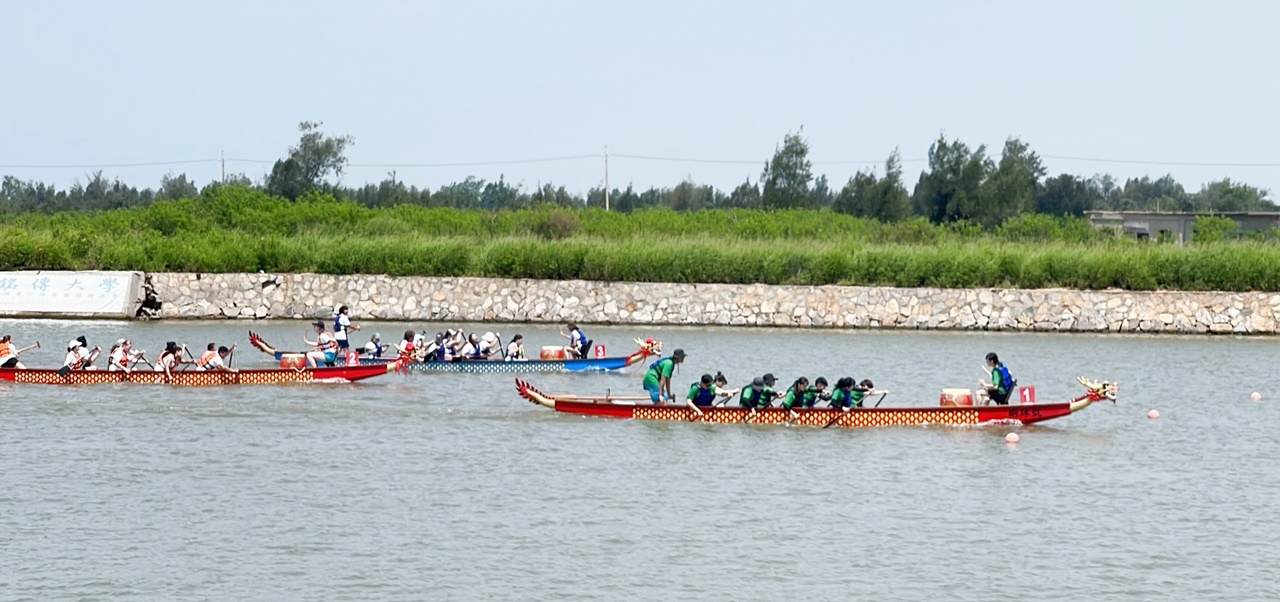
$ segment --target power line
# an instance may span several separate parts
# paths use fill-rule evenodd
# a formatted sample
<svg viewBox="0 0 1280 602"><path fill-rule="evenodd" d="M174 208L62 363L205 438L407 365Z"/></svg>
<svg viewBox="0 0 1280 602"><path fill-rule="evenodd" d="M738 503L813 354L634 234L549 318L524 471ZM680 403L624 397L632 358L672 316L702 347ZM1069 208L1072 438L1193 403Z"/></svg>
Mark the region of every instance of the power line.
<svg viewBox="0 0 1280 602"><path fill-rule="evenodd" d="M486 166L520 164L542 163L571 161L600 158L601 154L585 154L578 155L525 159L499 160L495 161L460 162L442 163L410 163L388 164L352 163L348 167L373 168L431 168L454 167Z"/></svg>
<svg viewBox="0 0 1280 602"><path fill-rule="evenodd" d="M107 168L147 167L217 162L219 159L194 159L192 160L183 160L152 162L105 164L71 164L55 165L15 164L0 164L0 168L13 169L82 169Z"/></svg>
<svg viewBox="0 0 1280 602"><path fill-rule="evenodd" d="M1196 162L1174 161L1156 161L1081 157L1052 155L1039 155L1043 158L1049 159L1086 162L1124 164L1171 166L1204 167L1280 167L1280 163L1241 163L1219 162Z"/></svg>

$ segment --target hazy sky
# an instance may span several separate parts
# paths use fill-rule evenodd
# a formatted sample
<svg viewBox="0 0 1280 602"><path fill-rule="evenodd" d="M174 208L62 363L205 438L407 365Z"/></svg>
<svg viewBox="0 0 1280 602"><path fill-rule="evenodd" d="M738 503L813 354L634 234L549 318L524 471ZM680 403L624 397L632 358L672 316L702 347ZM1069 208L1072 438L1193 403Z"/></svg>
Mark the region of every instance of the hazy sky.
<svg viewBox="0 0 1280 602"><path fill-rule="evenodd" d="M602 159L448 167L390 167L384 165L492 162L600 154L609 147L611 185L671 186L686 178L727 189L758 173L784 135L803 126L817 174L826 173L836 189L862 165L833 162L880 161L899 146L911 187L938 133L996 152L1008 136L1019 136L1044 157L1050 173L1174 176L1195 191L1203 182L1228 176L1280 192L1280 79L1275 74L1280 3L1145 1L870 2L648 1L643 2L213 1L11 2L0 3L4 90L0 94L0 173L66 185L97 167L134 185L155 187L165 172L186 173L202 184L219 176L217 161L132 167L105 165L211 159L250 159L267 163L228 162L228 170L259 179L296 139L299 120L323 121L327 132L355 136L345 183L377 182L393 169L407 182L432 189L470 175L495 180L500 174L528 188L549 180L581 193L604 182ZM666 162L623 158L623 154L749 163ZM1105 163L1064 157L1171 163Z"/></svg>

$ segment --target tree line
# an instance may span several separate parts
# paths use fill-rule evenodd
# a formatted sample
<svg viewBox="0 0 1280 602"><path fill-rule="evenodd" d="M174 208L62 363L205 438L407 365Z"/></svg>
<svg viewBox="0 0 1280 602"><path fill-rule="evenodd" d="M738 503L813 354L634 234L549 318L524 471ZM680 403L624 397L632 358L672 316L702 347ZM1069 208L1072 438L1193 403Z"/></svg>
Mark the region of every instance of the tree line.
<svg viewBox="0 0 1280 602"><path fill-rule="evenodd" d="M713 208L780 209L823 209L890 222L923 216L936 223L966 221L992 228L1015 216L1033 213L1079 217L1089 210L1201 211L1280 211L1267 190L1226 179L1212 182L1191 193L1169 175L1118 180L1104 173L1090 177L1064 173L1050 177L1040 157L1022 139L1008 138L997 158L983 145L973 149L961 141L942 135L928 147L928 165L909 192L903 177L901 156L895 148L881 167L859 171L837 190L824 175L815 175L803 131L787 134L754 183L750 178L728 192L689 179L670 187L653 187L640 191L631 186L609 190L610 207L622 213L655 206L686 212ZM501 178L491 181L473 177L432 190L406 184L393 172L380 182L353 187L330 183L344 174L353 137L325 135L320 123L302 122L300 139L259 183L241 174L200 187L184 174L163 176L159 188L138 188L95 172L66 189L7 175L0 182L0 211L10 213L97 210L143 206L158 200L194 198L211 186L235 185L256 188L291 201L317 189L371 207L407 205L500 211L552 204L568 207L604 207L605 190L593 187L583 195L548 182L530 190Z"/></svg>

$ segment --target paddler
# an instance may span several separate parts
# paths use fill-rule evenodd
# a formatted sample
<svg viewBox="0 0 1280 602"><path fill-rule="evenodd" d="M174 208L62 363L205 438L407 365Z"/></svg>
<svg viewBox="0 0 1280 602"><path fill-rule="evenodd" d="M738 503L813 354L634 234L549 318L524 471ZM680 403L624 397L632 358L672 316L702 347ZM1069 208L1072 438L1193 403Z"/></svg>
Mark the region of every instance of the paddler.
<svg viewBox="0 0 1280 602"><path fill-rule="evenodd" d="M100 354L100 348L96 346L91 349L87 348L87 338L82 335L69 343L68 350L68 355L64 362L63 369L76 370L95 370L92 364Z"/></svg>
<svg viewBox="0 0 1280 602"><path fill-rule="evenodd" d="M166 381L170 380L173 373L180 364L192 363L183 359L183 348L173 341L169 341L161 353L154 366L154 371L164 373Z"/></svg>
<svg viewBox="0 0 1280 602"><path fill-rule="evenodd" d="M309 341L306 337L302 337L304 344L316 348L306 354L307 367L317 367L322 363L326 365L333 365L336 359L338 344L333 335L326 330L326 326L324 322L317 321L312 324L317 335L317 341Z"/></svg>
<svg viewBox="0 0 1280 602"><path fill-rule="evenodd" d="M20 354L25 351L33 348L37 348L41 345L38 343L23 349L17 349L12 340L10 335L3 335L0 339L0 368L13 369L26 369L25 365L19 361Z"/></svg>
<svg viewBox="0 0 1280 602"><path fill-rule="evenodd" d="M810 390L808 378L801 376L789 387L783 397L781 404L787 411L792 411L797 405L801 408L807 408L812 407L809 395Z"/></svg>
<svg viewBox="0 0 1280 602"><path fill-rule="evenodd" d="M416 334L413 330L408 330L404 332L404 337L400 344L395 347L398 353L399 359L405 362L412 362L417 361L416 352L416 347L414 341Z"/></svg>
<svg viewBox="0 0 1280 602"><path fill-rule="evenodd" d="M109 354L108 361L108 371L122 371L128 373L133 371L133 365L142 357L142 352L133 350L131 341L124 339L119 339Z"/></svg>
<svg viewBox="0 0 1280 602"><path fill-rule="evenodd" d="M676 349L670 357L660 359L652 364L646 372L643 381L643 388L649 392L652 402L656 404L672 400L673 396L671 392L671 378L674 371L675 365L682 363L686 356L684 349Z"/></svg>
<svg viewBox="0 0 1280 602"><path fill-rule="evenodd" d="M505 353L505 361L509 362L516 361L527 361L523 345L523 338L522 334L516 334L506 348Z"/></svg>
<svg viewBox="0 0 1280 602"><path fill-rule="evenodd" d="M984 389L989 399L999 405L1007 405L1011 393L1016 383L1008 369L999 359L996 353L992 352L985 356L987 366L991 373L991 382L979 380L979 385Z"/></svg>
<svg viewBox="0 0 1280 602"><path fill-rule="evenodd" d="M223 346L218 347L214 355L208 360L203 369L207 371L215 371L235 373L239 371L227 365L227 358L234 350L235 344L230 348Z"/></svg>
<svg viewBox="0 0 1280 602"><path fill-rule="evenodd" d="M754 412L758 409L768 406L773 394L773 390L766 390L765 380L761 377L755 377L749 386L743 388L739 400L740 406L748 409Z"/></svg>
<svg viewBox="0 0 1280 602"><path fill-rule="evenodd" d="M686 400L686 405L692 409L697 413L702 414L701 407L709 407L713 405L716 399L716 388L712 374L703 374L699 381L692 384L689 390Z"/></svg>
<svg viewBox="0 0 1280 602"><path fill-rule="evenodd" d="M372 336L370 341L364 346L363 351L365 354L375 358L381 358L382 355L386 348L387 347L380 343L380 333L375 332Z"/></svg>
<svg viewBox="0 0 1280 602"><path fill-rule="evenodd" d="M805 407L810 408L814 407L818 401L826 401L830 399L831 395L827 390L828 382L824 377L817 377L814 382L812 387L806 390L804 399Z"/></svg>
<svg viewBox="0 0 1280 602"><path fill-rule="evenodd" d="M560 332L560 335L566 337L569 341L569 345L564 349L574 358L581 358L586 357L588 350L588 341L584 332L578 326L575 322L568 322L567 326L569 333Z"/></svg>

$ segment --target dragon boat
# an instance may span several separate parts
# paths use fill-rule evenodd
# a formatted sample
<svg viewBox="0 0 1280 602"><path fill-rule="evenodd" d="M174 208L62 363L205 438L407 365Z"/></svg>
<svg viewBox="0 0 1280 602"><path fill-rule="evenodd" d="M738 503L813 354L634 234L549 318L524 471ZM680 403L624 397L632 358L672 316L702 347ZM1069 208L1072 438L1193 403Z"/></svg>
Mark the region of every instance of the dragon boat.
<svg viewBox="0 0 1280 602"><path fill-rule="evenodd" d="M855 408L847 411L835 408L786 409L778 407L753 410L739 407L700 407L701 413L683 404L649 404L648 397L580 396L565 394L545 394L523 380L516 379L516 387L519 394L528 401L564 413L627 419L696 422L723 424L744 423L748 424L854 428L888 426L954 425L1004 424L1011 425L1025 425L1069 415L1102 400L1115 402L1118 385L1114 383L1090 381L1080 377L1079 381L1086 389L1084 394L1065 402L1003 405L951 405L944 394L943 405L931 407L885 407Z"/></svg>
<svg viewBox="0 0 1280 602"><path fill-rule="evenodd" d="M55 369L0 369L0 381L53 385L92 385L125 383L148 384L167 384L181 386L260 385L267 384L318 382L353 382L385 374L395 370L395 364L374 366L355 366L285 369L259 369L241 370L236 372L181 370L171 372L171 378L167 380L164 373L147 370L135 370L130 372L97 370L79 370L62 373Z"/></svg>
<svg viewBox="0 0 1280 602"><path fill-rule="evenodd" d="M557 372L600 372L620 370L641 363L649 357L660 355L662 346L661 342L637 340L638 350L628 356L575 359L536 359L517 361L487 360L429 361L416 361L403 364L400 369L409 372L496 373L519 374ZM284 366L305 364L305 352L280 351L269 345L256 333L250 332L250 342L258 349L275 357ZM361 357L358 364L372 366L393 364L399 360L395 358L377 358Z"/></svg>

